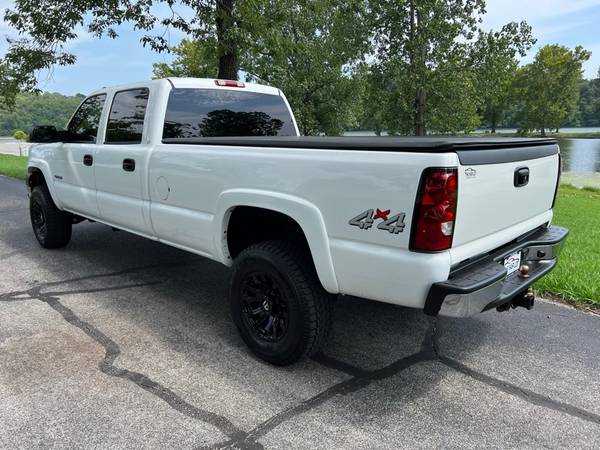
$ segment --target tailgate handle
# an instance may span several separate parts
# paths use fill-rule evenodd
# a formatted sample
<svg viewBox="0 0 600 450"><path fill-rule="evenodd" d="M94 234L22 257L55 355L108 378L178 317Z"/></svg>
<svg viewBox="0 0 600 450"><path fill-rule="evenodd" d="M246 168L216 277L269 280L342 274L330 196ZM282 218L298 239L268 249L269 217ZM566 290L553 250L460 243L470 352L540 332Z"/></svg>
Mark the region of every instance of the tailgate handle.
<svg viewBox="0 0 600 450"><path fill-rule="evenodd" d="M530 174L529 168L525 167L521 167L523 168L518 168L515 170L514 179L514 186L517 187L522 187L528 184L529 180Z"/></svg>

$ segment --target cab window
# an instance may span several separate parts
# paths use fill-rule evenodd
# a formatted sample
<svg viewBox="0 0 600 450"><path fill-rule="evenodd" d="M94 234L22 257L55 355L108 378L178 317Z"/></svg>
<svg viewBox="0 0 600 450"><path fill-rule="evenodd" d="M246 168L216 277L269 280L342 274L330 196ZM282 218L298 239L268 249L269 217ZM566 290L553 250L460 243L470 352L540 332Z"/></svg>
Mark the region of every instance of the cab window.
<svg viewBox="0 0 600 450"><path fill-rule="evenodd" d="M296 136L296 129L288 107L281 96L261 93L214 89L175 88L170 93L163 130L163 139L178 138L190 138L236 136Z"/></svg>
<svg viewBox="0 0 600 450"><path fill-rule="evenodd" d="M96 142L97 135L101 116L103 108L106 98L106 94L99 94L88 98L81 104L69 123L67 129L70 134L73 141L82 142Z"/></svg>
<svg viewBox="0 0 600 450"><path fill-rule="evenodd" d="M140 88L117 92L114 97L111 108L108 120L105 142L115 144L138 144L142 142L142 135L147 106L149 95L149 89L145 88Z"/></svg>

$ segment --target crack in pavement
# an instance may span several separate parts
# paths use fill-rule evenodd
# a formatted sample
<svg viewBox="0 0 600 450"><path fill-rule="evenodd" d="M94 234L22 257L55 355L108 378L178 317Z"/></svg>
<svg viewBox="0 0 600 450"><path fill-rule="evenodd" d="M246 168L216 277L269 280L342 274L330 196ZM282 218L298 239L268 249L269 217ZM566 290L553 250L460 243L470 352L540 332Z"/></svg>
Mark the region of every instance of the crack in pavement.
<svg viewBox="0 0 600 450"><path fill-rule="evenodd" d="M281 424L299 415L314 409L337 395L347 395L358 391L373 383L396 375L413 366L426 361L436 361L475 380L486 384L537 406L548 408L596 424L600 424L600 416L590 412L565 403L560 402L534 392L476 371L451 358L445 356L440 353L437 329L437 318L428 318L430 323L425 335L420 351L405 357L381 369L370 371L336 359L321 353L311 359L328 368L348 374L352 377L329 388L313 397L283 411L265 421L246 434L242 439L225 441L201 448L216 449L236 448L241 449L253 449L260 438Z"/></svg>
<svg viewBox="0 0 600 450"><path fill-rule="evenodd" d="M107 375L129 381L165 402L173 409L186 416L213 426L230 439L239 439L246 435L244 431L234 425L228 418L190 404L170 389L153 380L144 374L115 366L114 363L121 352L118 344L94 326L78 317L72 310L60 302L58 295L106 291L159 284L161 282L150 282L146 283L131 284L105 288L87 289L42 293L40 285L27 291L28 296L20 298L9 297L6 293L0 297L0 301L5 302L31 300L38 300L47 305L62 316L66 322L79 329L103 348L105 352L105 356L99 364L100 371ZM259 443L255 448L263 448ZM24 295L24 292L18 292L17 295Z"/></svg>
<svg viewBox="0 0 600 450"><path fill-rule="evenodd" d="M41 288L37 286L26 291L21 291L10 293L0 294L0 302L4 302L8 303L13 302L17 302L31 300L40 300L40 296L58 297L56 296L64 295L88 293L102 292L127 289L161 284L161 281L155 281L151 282L148 282L120 285L102 288L96 288L73 290L58 291L41 293Z"/></svg>
<svg viewBox="0 0 600 450"><path fill-rule="evenodd" d="M566 414L585 421L600 425L600 415L554 399L548 396L543 395L530 390L488 375L468 367L459 361L444 355L440 352L439 336L436 331L432 336L431 344L437 356L437 360L447 367L498 390L510 395L515 396L531 404L549 409Z"/></svg>
<svg viewBox="0 0 600 450"><path fill-rule="evenodd" d="M88 275L79 277L36 284L35 286L24 290L13 291L8 293L0 294L0 301L6 298L9 298L21 295L26 295L36 289L40 290L47 287L74 283L83 281L120 276L141 271L157 268L172 268L191 265L193 264L189 262L167 262L128 268L113 272L109 272L105 273Z"/></svg>
<svg viewBox="0 0 600 450"><path fill-rule="evenodd" d="M263 449L262 444L258 440L281 424L315 408L337 396L352 394L376 382L396 375L417 364L428 361L436 361L479 382L540 407L548 408L596 424L600 424L600 416L593 413L482 373L468 367L459 361L441 354L437 329L437 318L431 318L419 351L398 360L378 370L367 370L339 360L321 353L313 357L314 361L326 367L346 374L352 377L326 389L313 397L291 406L261 423L248 432L237 427L227 417L193 406L168 388L161 385L143 374L114 366L114 362L121 352L118 344L89 323L82 320L70 309L60 302L59 296L73 294L114 290L146 286L160 283L160 281L116 286L112 287L48 292L42 293L42 288L86 280L117 276L158 267L164 267L169 264L155 264L146 266L130 268L115 272L86 276L60 281L44 283L24 291L16 291L0 295L0 301L11 302L30 300L38 300L45 303L62 316L65 321L78 328L104 348L105 355L98 368L107 375L127 380L159 398L181 414L214 426L230 439L200 448L218 448ZM173 267L190 264L178 262L171 264Z"/></svg>
<svg viewBox="0 0 600 450"><path fill-rule="evenodd" d="M592 423L600 425L600 416L591 412L563 402L558 401L546 396L508 382L490 376L470 368L458 361L440 354L439 361L446 366L469 377L508 394L518 397L532 404L567 414Z"/></svg>
<svg viewBox="0 0 600 450"><path fill-rule="evenodd" d="M378 370L369 371L321 354L316 355L313 360L329 368L348 374L351 378L336 384L316 395L306 400L288 408L266 420L249 432L241 439L222 442L200 448L217 449L235 448L240 449L252 449L258 444L258 440L281 424L321 405L334 397L354 393L376 382L398 374L407 369L419 363L438 359L434 349L433 342L436 326L436 319L431 318L429 326L426 332L419 352L409 355Z"/></svg>

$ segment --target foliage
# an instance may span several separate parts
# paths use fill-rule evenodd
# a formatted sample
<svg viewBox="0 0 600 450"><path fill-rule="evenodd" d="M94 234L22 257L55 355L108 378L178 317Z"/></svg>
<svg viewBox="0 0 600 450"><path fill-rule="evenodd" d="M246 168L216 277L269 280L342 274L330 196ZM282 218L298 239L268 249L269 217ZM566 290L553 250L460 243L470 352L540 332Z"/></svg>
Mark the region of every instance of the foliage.
<svg viewBox="0 0 600 450"><path fill-rule="evenodd" d="M307 135L321 133L331 135L339 134L357 123L355 112L358 107L360 84L358 79L354 77L360 60L368 50L367 23L365 3L359 0L277 0L262 3L260 14L263 22L257 22L253 32L254 42L242 60L242 68L247 74L247 78L279 87L286 95L295 113L301 132Z"/></svg>
<svg viewBox="0 0 600 450"><path fill-rule="evenodd" d="M28 138L28 134L21 130L17 130L13 135L14 138L18 140L27 140Z"/></svg>
<svg viewBox="0 0 600 450"><path fill-rule="evenodd" d="M427 130L446 133L472 129L478 122L473 68L466 63L470 44L478 28L478 16L484 12L485 1L481 0L430 0L423 2L415 0L400 1L394 0L378 0L371 2L375 33L374 37L376 61L374 67L373 88L386 92L388 98L384 105L384 127L394 133L424 135ZM381 98L384 93L374 95Z"/></svg>
<svg viewBox="0 0 600 450"><path fill-rule="evenodd" d="M34 126L41 125L53 125L59 128L63 128L71 116L83 99L82 95L72 96L66 96L56 93L47 93L37 94L26 93L22 94L18 94L15 99L15 105L12 110L6 109L0 109L0 136L7 136L14 135L17 130L26 130L28 133Z"/></svg>
<svg viewBox="0 0 600 450"><path fill-rule="evenodd" d="M361 59L368 50L366 7L363 1L322 0L318 1L265 0L251 2L252 11L243 10L255 18L244 28L251 38L242 45L241 66L247 80L264 83L279 87L286 95L295 113L302 134L338 134L357 123L356 114L361 86L358 78L354 77ZM154 76L214 76L216 64L213 41L194 41L184 40L173 50L177 57L171 65L155 64Z"/></svg>
<svg viewBox="0 0 600 450"><path fill-rule="evenodd" d="M580 85L580 92L576 117L570 124L575 126L598 127L600 126L600 71L599 69L598 77L591 80L583 80Z"/></svg>
<svg viewBox="0 0 600 450"><path fill-rule="evenodd" d="M170 51L177 56L171 64L163 63L157 63L153 64L153 78L180 77L215 78L218 74L218 59L216 51L216 44L214 39L199 41L184 39Z"/></svg>
<svg viewBox="0 0 600 450"><path fill-rule="evenodd" d="M249 40L245 28L252 25L253 1L219 0L127 0L104 1L100 0L61 2L54 0L17 0L12 9L7 10L4 20L20 34L20 39L10 39L7 53L0 63L0 101L12 107L16 93L21 90L34 90L36 85L36 75L40 70L49 69L55 65L73 64L77 59L69 50L68 44L77 37L77 31L80 27L95 36L118 37L117 26L127 23L144 32L141 42L157 51L168 51L165 29L176 28L197 41L211 41L216 43L214 51L218 59L218 77L237 79L239 63L238 58L242 45ZM189 9L194 12L189 18L180 13L177 8Z"/></svg>
<svg viewBox="0 0 600 450"><path fill-rule="evenodd" d="M241 71L248 80L280 87L289 99L303 134L337 134L356 126L397 134L455 133L471 131L483 121L492 127L518 124L523 130L555 128L568 124L595 126L600 124L600 80L581 81L581 64L590 54L578 46L574 51L554 44L540 49L534 62L518 70L518 59L536 42L527 23L509 23L497 31L483 32L479 25L485 10L485 0L178 0L131 0L58 2L54 0L17 0L4 18L21 37L9 40L8 53L0 60L0 107L23 109L18 91L36 91L36 74L57 64L74 64L75 58L67 49L80 28L97 36L117 37L117 26L127 23L143 32L142 43L158 51L171 50L176 56L172 64L154 63L154 77L177 76L236 78ZM39 119L11 117L6 111L0 111L0 133L5 134L19 128L26 130ZM177 28L188 37L169 49L165 28ZM58 125L72 109L65 104L55 119L44 122Z"/></svg>
<svg viewBox="0 0 600 450"><path fill-rule="evenodd" d="M523 130L539 129L543 136L548 128L557 130L575 116L579 94L579 87L583 77L582 64L591 57L591 53L579 46L572 50L566 47L555 44L542 47L538 52L533 62L519 69L516 82L516 90L518 97L522 103L517 118Z"/></svg>
<svg viewBox="0 0 600 450"><path fill-rule="evenodd" d="M478 38L474 43L471 50L472 58L476 73L476 91L480 99L480 111L486 125L490 125L492 133L496 131L496 126L501 122L511 101L512 87L516 76L518 63L517 56L523 57L535 42L531 27L525 22L518 23L512 22L507 24L499 31L479 32Z"/></svg>

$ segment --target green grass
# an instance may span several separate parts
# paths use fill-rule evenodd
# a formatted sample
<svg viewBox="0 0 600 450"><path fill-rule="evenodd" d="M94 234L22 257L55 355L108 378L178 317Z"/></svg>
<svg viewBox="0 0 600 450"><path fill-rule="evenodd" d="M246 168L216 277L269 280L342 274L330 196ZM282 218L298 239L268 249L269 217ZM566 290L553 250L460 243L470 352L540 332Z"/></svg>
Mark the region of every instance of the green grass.
<svg viewBox="0 0 600 450"><path fill-rule="evenodd" d="M5 175L11 177L20 179L24 181L26 176L27 170L27 157L16 156L12 155L0 154L0 175Z"/></svg>
<svg viewBox="0 0 600 450"><path fill-rule="evenodd" d="M537 283L534 288L543 296L555 297L572 303L585 304L600 307L600 190L591 188L581 189L562 185L559 191L555 209L554 223L569 228L571 232L561 254L558 265L555 270Z"/></svg>

